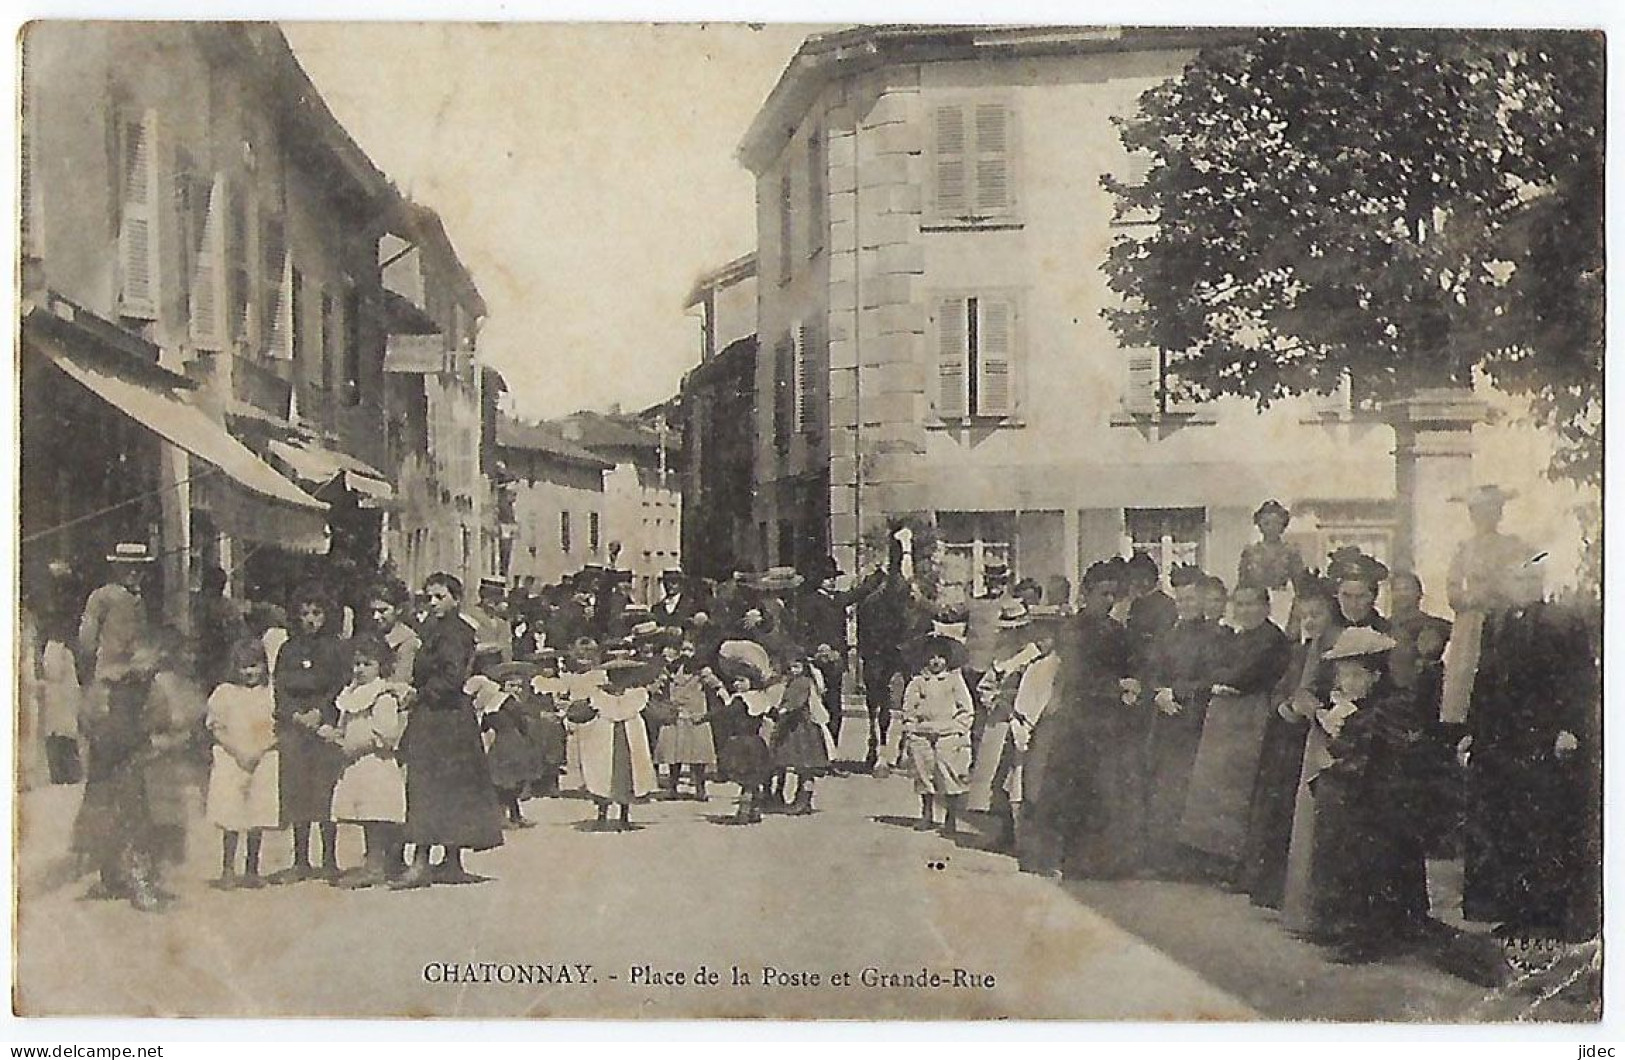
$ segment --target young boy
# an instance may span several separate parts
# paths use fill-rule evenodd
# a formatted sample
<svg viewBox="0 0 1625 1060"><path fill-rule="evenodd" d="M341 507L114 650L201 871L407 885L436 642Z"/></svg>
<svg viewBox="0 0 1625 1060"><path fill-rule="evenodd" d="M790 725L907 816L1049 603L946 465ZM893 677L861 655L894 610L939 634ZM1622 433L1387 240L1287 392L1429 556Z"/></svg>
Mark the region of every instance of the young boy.
<svg viewBox="0 0 1625 1060"><path fill-rule="evenodd" d="M936 828L934 809L936 798L942 798L945 804L944 835L956 835L960 806L967 788L971 763L970 735L975 716L974 703L960 671L949 668L957 647L947 638L933 636L927 640L925 669L908 683L903 699L902 726L905 750L912 767L916 793L921 797L921 817L915 828L925 832Z"/></svg>

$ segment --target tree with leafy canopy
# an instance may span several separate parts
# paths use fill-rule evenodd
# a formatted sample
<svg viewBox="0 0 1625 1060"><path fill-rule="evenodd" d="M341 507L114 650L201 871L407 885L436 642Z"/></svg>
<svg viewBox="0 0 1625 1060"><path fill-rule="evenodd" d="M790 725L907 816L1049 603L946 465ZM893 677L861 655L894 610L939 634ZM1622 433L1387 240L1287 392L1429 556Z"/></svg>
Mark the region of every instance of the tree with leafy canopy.
<svg viewBox="0 0 1625 1060"><path fill-rule="evenodd" d="M1126 148L1151 155L1147 179L1133 186L1106 177L1123 218L1152 220L1126 227L1107 258L1109 279L1124 303L1106 316L1126 343L1166 350L1169 386L1183 400L1242 395L1262 408L1290 394L1333 392L1349 377L1358 403L1371 408L1424 387L1469 385L1479 372L1502 391L1527 397L1533 418L1560 438L1552 473L1600 484L1604 299L1603 185L1604 47L1602 34L1558 31L1277 30L1234 36L1199 51L1180 75L1145 92L1137 114L1116 120Z"/></svg>

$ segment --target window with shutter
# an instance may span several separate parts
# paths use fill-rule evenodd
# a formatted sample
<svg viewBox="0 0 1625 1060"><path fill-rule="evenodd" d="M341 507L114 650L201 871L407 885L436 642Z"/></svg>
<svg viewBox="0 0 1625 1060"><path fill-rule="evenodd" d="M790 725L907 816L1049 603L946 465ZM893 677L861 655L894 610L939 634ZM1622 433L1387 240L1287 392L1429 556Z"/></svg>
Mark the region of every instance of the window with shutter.
<svg viewBox="0 0 1625 1060"><path fill-rule="evenodd" d="M969 201L967 190L965 108L959 105L947 105L936 108L934 115L935 212L942 218L960 217L968 213Z"/></svg>
<svg viewBox="0 0 1625 1060"><path fill-rule="evenodd" d="M227 313L228 335L232 342L245 342L250 334L252 305L251 240L253 201L247 188L229 182L225 185L228 221L226 229L227 295Z"/></svg>
<svg viewBox="0 0 1625 1060"><path fill-rule="evenodd" d="M938 300L936 311L938 381L937 388L937 415L943 419L958 419L966 416L969 408L968 398L967 369L969 357L969 328L967 320L967 299L955 297Z"/></svg>
<svg viewBox="0 0 1625 1060"><path fill-rule="evenodd" d="M289 337L288 258L282 221L279 217L267 214L262 217L261 253L261 347L265 357L282 360L290 358Z"/></svg>
<svg viewBox="0 0 1625 1060"><path fill-rule="evenodd" d="M223 304L222 298L223 224L220 216L224 198L223 179L198 176L189 185L188 199L193 218L191 231L196 240L190 289L190 328L193 345L199 349L217 351L224 347Z"/></svg>
<svg viewBox="0 0 1625 1060"><path fill-rule="evenodd" d="M810 411L809 388L811 383L809 362L810 352L810 327L806 324L801 324L796 328L794 354L794 423L796 432L806 432L810 426Z"/></svg>
<svg viewBox="0 0 1625 1060"><path fill-rule="evenodd" d="M933 211L936 221L977 224L1011 219L1017 204L1015 171L1016 131L1015 111L1008 102L982 101L940 104L932 110L932 149L934 181Z"/></svg>
<svg viewBox="0 0 1625 1060"><path fill-rule="evenodd" d="M779 193L779 274L781 282L787 282L791 277L793 266L793 183L790 175L787 171L781 177Z"/></svg>
<svg viewBox="0 0 1625 1060"><path fill-rule="evenodd" d="M324 289L321 296L320 345L317 361L318 367L317 383L324 389L331 389L335 382L337 352L339 347L337 311L334 298L330 291Z"/></svg>
<svg viewBox="0 0 1625 1060"><path fill-rule="evenodd" d="M289 303L287 315L290 331L290 352L293 362L293 372L296 378L307 380L312 377L306 333L306 297L304 277L301 271L292 265L290 254L289 273Z"/></svg>
<svg viewBox="0 0 1625 1060"><path fill-rule="evenodd" d="M159 274L158 231L155 214L160 195L157 182L157 114L149 110L138 120L122 119L121 138L122 151L120 176L122 192L119 230L120 278L120 311L124 316L149 320L157 319Z"/></svg>
<svg viewBox="0 0 1625 1060"><path fill-rule="evenodd" d="M795 418L795 340L791 334L780 338L775 349L774 441L776 449L782 454L788 451Z"/></svg>
<svg viewBox="0 0 1625 1060"><path fill-rule="evenodd" d="M826 215L826 173L827 157L822 136L816 130L808 139L807 156L808 177L807 184L808 207L807 257L812 258L823 249L825 241Z"/></svg>
<svg viewBox="0 0 1625 1060"><path fill-rule="evenodd" d="M1155 159L1151 152L1142 150L1129 152L1119 178L1121 183L1129 187L1139 187L1145 185ZM1113 223L1119 225L1141 225L1155 223L1156 217L1151 210L1127 207L1121 200L1115 204Z"/></svg>
<svg viewBox="0 0 1625 1060"><path fill-rule="evenodd" d="M979 310L975 356L977 372L975 414L987 416L1009 415L1013 410L1012 365L1015 325L1015 308L1008 299L983 297L976 300Z"/></svg>
<svg viewBox="0 0 1625 1060"><path fill-rule="evenodd" d="M1010 112L1006 104L978 104L975 108L975 141L976 149L975 212L982 215L1000 215L1008 211L1011 205L1009 134Z"/></svg>
<svg viewBox="0 0 1625 1060"><path fill-rule="evenodd" d="M1160 412L1160 381L1161 359L1158 350L1144 348L1127 350L1128 384L1124 399L1125 407L1134 412L1150 414Z"/></svg>

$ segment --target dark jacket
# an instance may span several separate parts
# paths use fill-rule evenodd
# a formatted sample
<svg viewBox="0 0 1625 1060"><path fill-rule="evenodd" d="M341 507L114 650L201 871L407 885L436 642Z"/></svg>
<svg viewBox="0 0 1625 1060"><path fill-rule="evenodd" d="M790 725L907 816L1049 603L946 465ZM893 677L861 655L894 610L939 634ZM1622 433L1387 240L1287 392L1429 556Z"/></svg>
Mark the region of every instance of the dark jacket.
<svg viewBox="0 0 1625 1060"><path fill-rule="evenodd" d="M472 670L476 641L474 630L456 613L442 618L430 617L419 632L423 643L415 659L411 683L417 691L417 705L428 710L456 710L466 704L463 686Z"/></svg>

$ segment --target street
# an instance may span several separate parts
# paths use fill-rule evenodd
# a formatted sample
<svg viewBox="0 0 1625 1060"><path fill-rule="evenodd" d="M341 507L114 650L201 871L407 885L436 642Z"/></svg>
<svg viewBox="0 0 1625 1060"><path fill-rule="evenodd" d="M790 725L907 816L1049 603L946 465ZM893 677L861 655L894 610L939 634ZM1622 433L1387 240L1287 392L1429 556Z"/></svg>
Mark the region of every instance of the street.
<svg viewBox="0 0 1625 1060"><path fill-rule="evenodd" d="M508 834L507 846L467 859L487 883L410 892L346 892L315 883L249 892L216 892L205 885L217 870L218 834L201 822L193 829L187 862L169 878L180 899L165 915L141 914L123 903L81 901L86 881L65 882L67 839L79 790L48 787L23 796L17 1009L29 1015L416 1016L480 1018L593 1017L1064 1018L1100 1020L1413 1019L1436 1021L1506 1018L1487 991L1410 959L1358 968L1332 965L1240 898L1182 884L1064 884L1020 874L1010 859L911 828L918 807L908 778L855 775L821 781L813 817L770 816L754 827L718 824L733 809L731 785L713 785L711 801L654 802L637 807L630 835L593 831L591 802L567 798L529 801L525 811L539 826ZM288 862L287 837L267 838L263 866L271 872ZM360 859L358 829L341 828L341 861L350 866ZM937 988L902 985L923 971L943 976ZM695 983L700 965L719 975L714 986ZM762 969L773 968L779 983L819 984L763 986ZM751 984L733 985L735 965ZM861 720L847 731L861 742Z"/></svg>

